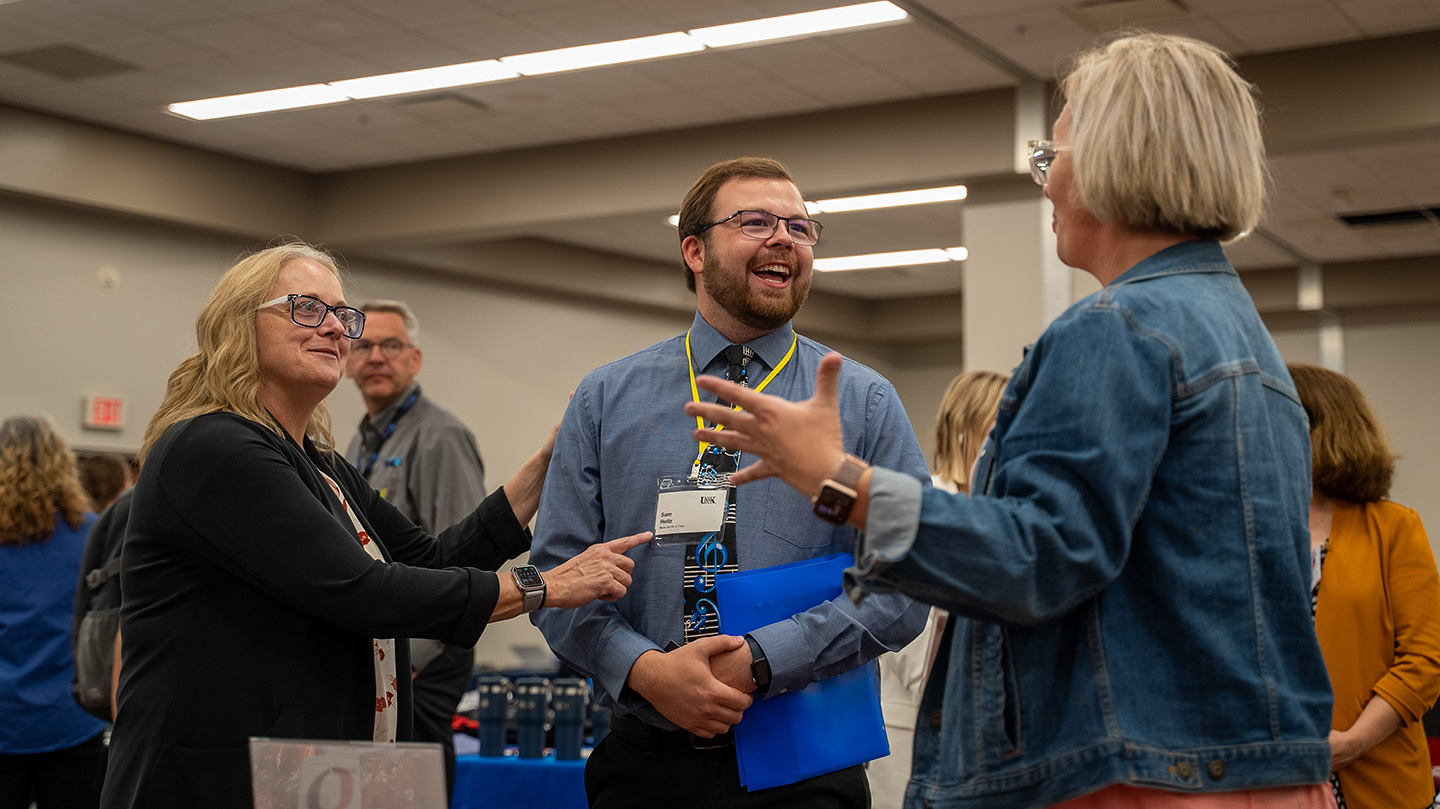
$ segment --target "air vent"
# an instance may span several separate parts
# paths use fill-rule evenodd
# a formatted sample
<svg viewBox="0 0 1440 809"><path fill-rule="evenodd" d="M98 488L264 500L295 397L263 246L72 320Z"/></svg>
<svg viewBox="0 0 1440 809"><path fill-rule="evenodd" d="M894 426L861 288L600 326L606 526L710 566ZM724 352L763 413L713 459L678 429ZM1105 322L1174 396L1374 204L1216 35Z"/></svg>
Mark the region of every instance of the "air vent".
<svg viewBox="0 0 1440 809"><path fill-rule="evenodd" d="M443 93L405 99L397 102L398 107L410 113L426 119L444 123L451 123L471 120L484 116L490 108L481 102L453 94Z"/></svg>
<svg viewBox="0 0 1440 809"><path fill-rule="evenodd" d="M1071 12L1083 23L1098 33L1104 33L1128 27L1152 25L1179 21L1192 15L1190 10L1181 0L1082 0L1070 7Z"/></svg>
<svg viewBox="0 0 1440 809"><path fill-rule="evenodd" d="M115 60L100 54L69 45L59 45L0 55L0 60L25 67L66 80L83 80L138 70L137 66Z"/></svg>
<svg viewBox="0 0 1440 809"><path fill-rule="evenodd" d="M1412 208L1366 213L1343 214L1336 217L1352 227L1374 227L1423 223L1440 224L1440 206L1431 208Z"/></svg>

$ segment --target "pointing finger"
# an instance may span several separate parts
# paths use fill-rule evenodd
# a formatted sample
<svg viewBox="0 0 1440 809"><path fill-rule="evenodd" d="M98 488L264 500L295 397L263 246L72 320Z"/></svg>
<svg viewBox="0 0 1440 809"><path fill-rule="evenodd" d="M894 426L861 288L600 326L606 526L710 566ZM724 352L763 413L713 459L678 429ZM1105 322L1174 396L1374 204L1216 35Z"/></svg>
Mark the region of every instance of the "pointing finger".
<svg viewBox="0 0 1440 809"><path fill-rule="evenodd" d="M614 552L622 554L649 541L653 538L653 532L645 531L633 535L612 540L606 543L607 547Z"/></svg>

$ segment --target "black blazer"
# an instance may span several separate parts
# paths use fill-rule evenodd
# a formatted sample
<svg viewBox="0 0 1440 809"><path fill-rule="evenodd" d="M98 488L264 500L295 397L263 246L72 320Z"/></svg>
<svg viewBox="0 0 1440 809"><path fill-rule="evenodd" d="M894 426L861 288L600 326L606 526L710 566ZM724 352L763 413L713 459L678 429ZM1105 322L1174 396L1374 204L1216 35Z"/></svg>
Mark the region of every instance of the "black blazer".
<svg viewBox="0 0 1440 809"><path fill-rule="evenodd" d="M528 549L529 538L499 489L462 521L435 538L416 527L377 494L341 456L304 447L260 424L229 413L214 413L178 423L161 436L148 456L135 492L123 553L123 665L103 808L251 807L248 737L370 740L375 710L372 638L396 637L396 671L408 672L408 637L434 638L465 647L477 642L499 598L495 567ZM377 564L363 548L343 507L319 472L321 468L335 480L389 564ZM399 738L409 739L411 698L409 677L400 676Z"/></svg>

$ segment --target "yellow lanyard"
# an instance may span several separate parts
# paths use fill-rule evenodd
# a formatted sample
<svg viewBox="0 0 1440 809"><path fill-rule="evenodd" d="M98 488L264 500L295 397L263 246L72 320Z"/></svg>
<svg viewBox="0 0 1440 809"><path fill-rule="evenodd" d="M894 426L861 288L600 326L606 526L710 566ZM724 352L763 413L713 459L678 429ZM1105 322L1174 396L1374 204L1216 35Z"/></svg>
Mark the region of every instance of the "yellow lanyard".
<svg viewBox="0 0 1440 809"><path fill-rule="evenodd" d="M792 336L792 343L789 349L781 361L759 385L752 389L757 393L763 391L768 385L787 365L794 355L798 341L798 333ZM693 401L699 403L698 390L690 342L690 332L687 330L685 343L690 386ZM699 441L697 457L694 463L695 468L699 467L701 458L709 446L709 442ZM696 416L697 429L705 429L703 417ZM724 425L716 426L716 431L724 430ZM744 410L740 406L734 406L735 410Z"/></svg>

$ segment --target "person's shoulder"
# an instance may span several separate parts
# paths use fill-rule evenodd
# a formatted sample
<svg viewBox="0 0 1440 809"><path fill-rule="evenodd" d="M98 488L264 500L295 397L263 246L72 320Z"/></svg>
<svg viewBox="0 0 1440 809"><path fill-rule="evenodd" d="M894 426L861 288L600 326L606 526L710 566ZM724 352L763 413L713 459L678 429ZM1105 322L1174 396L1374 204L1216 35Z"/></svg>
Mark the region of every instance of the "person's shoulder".
<svg viewBox="0 0 1440 809"><path fill-rule="evenodd" d="M1363 508L1368 512L1372 519L1384 527L1398 527L1411 528L1422 525L1419 513L1414 509L1389 499L1384 499L1364 504Z"/></svg>
<svg viewBox="0 0 1440 809"><path fill-rule="evenodd" d="M440 404L427 394L420 397L417 403L417 409L423 409L424 417L420 426L424 429L440 432L458 431L467 434L471 432L466 424L449 409Z"/></svg>
<svg viewBox="0 0 1440 809"><path fill-rule="evenodd" d="M585 375L577 389L577 397L582 390L604 389L608 385L623 385L637 378L651 375L657 372L666 373L682 373L685 366L685 335L682 333L600 366Z"/></svg>
<svg viewBox="0 0 1440 809"><path fill-rule="evenodd" d="M279 452L283 441L272 429L237 414L223 411L216 411L180 421L168 428L156 443L146 464L156 463L162 469L173 471L175 465L183 467L198 463L211 463L257 446L269 446Z"/></svg>
<svg viewBox="0 0 1440 809"><path fill-rule="evenodd" d="M867 365L842 353L844 359L839 383L842 393L847 390L893 389L892 383L880 373ZM798 335L797 356L803 366L814 369L823 357L831 353L836 353L835 349L803 335Z"/></svg>

